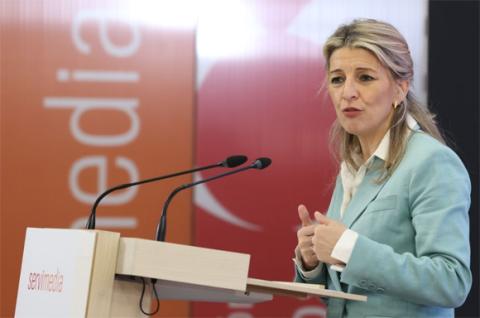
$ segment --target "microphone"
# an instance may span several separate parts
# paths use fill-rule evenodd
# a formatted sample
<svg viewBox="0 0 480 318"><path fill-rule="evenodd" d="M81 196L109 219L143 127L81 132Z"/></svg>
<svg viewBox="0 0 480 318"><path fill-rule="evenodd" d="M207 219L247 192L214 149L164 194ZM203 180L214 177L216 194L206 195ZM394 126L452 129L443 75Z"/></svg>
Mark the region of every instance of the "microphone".
<svg viewBox="0 0 480 318"><path fill-rule="evenodd" d="M191 188L199 184L205 183L210 181L251 169L259 169L261 170L267 168L272 162L270 158L265 157L256 159L253 163L247 166L231 171L220 174L201 180L187 184L182 185L173 190L165 201L160 221L157 227L156 236L155 236L157 241L165 241L166 233L166 224L167 210L170 203L174 196L179 192L186 189Z"/></svg>
<svg viewBox="0 0 480 318"><path fill-rule="evenodd" d="M102 199L109 194L114 191L124 189L130 187L161 180L178 176L195 172L214 168L218 167L233 168L238 166L246 162L248 158L243 155L235 155L229 157L222 161L218 163L192 169L170 174L138 181L119 185L106 190L97 198L92 208L91 213L88 219L87 226L86 224L87 229L95 229L96 208Z"/></svg>

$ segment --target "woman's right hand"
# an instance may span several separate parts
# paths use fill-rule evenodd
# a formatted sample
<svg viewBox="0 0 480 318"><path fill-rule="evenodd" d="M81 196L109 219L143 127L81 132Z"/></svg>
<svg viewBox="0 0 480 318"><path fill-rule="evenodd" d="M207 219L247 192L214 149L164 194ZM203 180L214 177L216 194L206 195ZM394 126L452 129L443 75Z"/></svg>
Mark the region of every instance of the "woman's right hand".
<svg viewBox="0 0 480 318"><path fill-rule="evenodd" d="M303 205L299 205L298 210L299 217L301 221L302 227L297 231L297 235L298 241L297 249L300 253L304 269L307 270L312 270L320 263L313 249L312 236L313 238L315 228L317 224L313 222L306 207Z"/></svg>

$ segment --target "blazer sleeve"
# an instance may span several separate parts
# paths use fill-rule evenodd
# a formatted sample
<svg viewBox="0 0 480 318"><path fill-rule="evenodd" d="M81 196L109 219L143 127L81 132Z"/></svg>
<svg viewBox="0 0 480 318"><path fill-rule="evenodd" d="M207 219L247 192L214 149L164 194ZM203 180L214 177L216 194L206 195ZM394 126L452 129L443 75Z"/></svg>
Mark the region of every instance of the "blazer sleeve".
<svg viewBox="0 0 480 318"><path fill-rule="evenodd" d="M447 307L458 307L464 302L471 287L472 279L470 268L469 223L468 212L470 204L470 180L465 168L455 153L446 147L441 147L419 162L406 177L406 188L400 191L408 191L409 214L415 234L414 236L415 252L397 253L391 246L377 242L364 235L360 235L354 248L349 262L340 277L342 282L364 289L397 297L417 304Z"/></svg>
<svg viewBox="0 0 480 318"><path fill-rule="evenodd" d="M326 285L327 279L327 271L325 265L322 263L319 264L320 267L318 273L318 274L313 277L309 278L305 277L299 269L298 266L295 266L295 276L294 281L297 282L304 283L319 284Z"/></svg>

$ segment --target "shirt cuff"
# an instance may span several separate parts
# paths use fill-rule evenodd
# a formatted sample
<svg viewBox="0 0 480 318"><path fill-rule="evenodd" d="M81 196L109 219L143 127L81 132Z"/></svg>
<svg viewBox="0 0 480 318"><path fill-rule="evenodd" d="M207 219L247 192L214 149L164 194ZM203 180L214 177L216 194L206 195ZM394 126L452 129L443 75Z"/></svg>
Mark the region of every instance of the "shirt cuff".
<svg viewBox="0 0 480 318"><path fill-rule="evenodd" d="M295 248L295 258L292 259L299 272L303 278L307 280L310 279L317 277L321 272L321 268L320 263L314 269L310 270L306 270L303 266L300 253L297 248L296 250Z"/></svg>
<svg viewBox="0 0 480 318"><path fill-rule="evenodd" d="M348 263L352 253L355 245L358 238L358 233L349 229L346 229L337 242L332 251L331 257L339 260L346 264Z"/></svg>

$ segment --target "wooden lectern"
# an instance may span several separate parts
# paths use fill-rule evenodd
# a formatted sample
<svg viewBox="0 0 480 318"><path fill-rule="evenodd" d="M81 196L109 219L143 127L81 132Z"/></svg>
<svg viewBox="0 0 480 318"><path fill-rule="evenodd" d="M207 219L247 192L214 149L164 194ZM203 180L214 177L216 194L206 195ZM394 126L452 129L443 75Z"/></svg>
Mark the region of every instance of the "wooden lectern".
<svg viewBox="0 0 480 318"><path fill-rule="evenodd" d="M272 300L274 294L282 294L300 297L311 295L366 301L366 296L345 293L326 289L322 286L289 282L278 282L248 278L250 256L245 254L135 238L121 237L119 233L93 230L49 229L27 228L17 299L15 317L145 317L138 308L142 287L139 277L157 279L156 287L160 299L242 303L254 303ZM145 310L150 311L151 295L149 292L143 302Z"/></svg>

